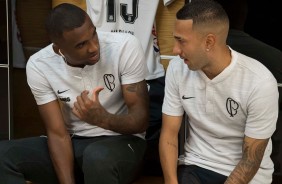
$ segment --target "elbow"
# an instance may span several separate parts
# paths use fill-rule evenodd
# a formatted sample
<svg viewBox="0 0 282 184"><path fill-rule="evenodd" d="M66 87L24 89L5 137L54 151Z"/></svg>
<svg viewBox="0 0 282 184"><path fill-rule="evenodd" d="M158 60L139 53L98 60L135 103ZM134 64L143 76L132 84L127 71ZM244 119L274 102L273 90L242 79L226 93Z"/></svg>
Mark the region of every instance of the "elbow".
<svg viewBox="0 0 282 184"><path fill-rule="evenodd" d="M140 121L140 126L139 126L137 134L138 133L142 133L146 131L148 129L149 125L149 119L148 114L146 117L142 118L141 123Z"/></svg>
<svg viewBox="0 0 282 184"><path fill-rule="evenodd" d="M141 132L139 133L142 133L146 131L148 129L149 125L149 120L147 120L143 125L141 128Z"/></svg>
<svg viewBox="0 0 282 184"><path fill-rule="evenodd" d="M137 127L139 127L137 131L137 133L142 133L146 131L148 129L149 125L149 113L145 113L143 116L139 116L143 118L140 118L140 122L139 125L141 125Z"/></svg>

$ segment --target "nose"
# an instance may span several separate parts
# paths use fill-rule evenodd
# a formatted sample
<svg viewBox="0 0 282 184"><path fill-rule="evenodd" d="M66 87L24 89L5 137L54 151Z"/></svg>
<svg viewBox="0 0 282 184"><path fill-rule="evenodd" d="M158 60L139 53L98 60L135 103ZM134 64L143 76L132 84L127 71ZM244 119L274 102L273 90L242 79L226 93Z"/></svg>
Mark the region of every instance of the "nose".
<svg viewBox="0 0 282 184"><path fill-rule="evenodd" d="M92 39L93 40L89 41L88 52L90 53L94 53L98 50L99 44L98 45L98 40Z"/></svg>
<svg viewBox="0 0 282 184"><path fill-rule="evenodd" d="M181 48L180 48L178 43L177 42L176 40L173 47L173 54L180 55L181 55Z"/></svg>

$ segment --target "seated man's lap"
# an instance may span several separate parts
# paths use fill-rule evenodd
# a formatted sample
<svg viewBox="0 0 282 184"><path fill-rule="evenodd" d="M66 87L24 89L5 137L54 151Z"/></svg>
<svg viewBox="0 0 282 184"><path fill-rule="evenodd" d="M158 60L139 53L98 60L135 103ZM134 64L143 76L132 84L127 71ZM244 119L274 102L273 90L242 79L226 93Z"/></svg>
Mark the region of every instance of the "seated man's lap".
<svg viewBox="0 0 282 184"><path fill-rule="evenodd" d="M227 176L222 175L213 171L202 168L195 165L179 165L177 170L178 180L179 184L188 184L186 183L193 184L223 184L227 178Z"/></svg>

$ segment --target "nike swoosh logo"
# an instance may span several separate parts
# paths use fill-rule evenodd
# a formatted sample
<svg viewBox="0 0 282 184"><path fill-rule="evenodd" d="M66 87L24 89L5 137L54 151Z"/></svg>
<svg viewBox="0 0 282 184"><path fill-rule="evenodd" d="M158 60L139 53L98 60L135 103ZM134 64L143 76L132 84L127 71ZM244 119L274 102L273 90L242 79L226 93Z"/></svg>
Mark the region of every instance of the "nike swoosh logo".
<svg viewBox="0 0 282 184"><path fill-rule="evenodd" d="M60 94L61 94L69 90L68 88L67 90L61 91L58 90L57 93Z"/></svg>
<svg viewBox="0 0 282 184"><path fill-rule="evenodd" d="M196 98L194 97L185 97L183 94L182 98L183 100L187 99Z"/></svg>

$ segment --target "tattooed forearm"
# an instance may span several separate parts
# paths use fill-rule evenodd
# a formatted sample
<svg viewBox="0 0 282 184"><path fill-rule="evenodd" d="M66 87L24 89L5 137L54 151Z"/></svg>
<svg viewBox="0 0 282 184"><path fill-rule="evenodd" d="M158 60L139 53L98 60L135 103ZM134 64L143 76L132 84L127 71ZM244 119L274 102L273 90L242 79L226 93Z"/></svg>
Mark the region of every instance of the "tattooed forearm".
<svg viewBox="0 0 282 184"><path fill-rule="evenodd" d="M103 128L109 130L123 134L131 134L142 133L147 129L149 120L149 98L147 85L145 80L135 83L122 85L122 91L124 100L128 110L127 114L112 114L108 112L105 117L104 114L100 122L97 121L95 125ZM96 116L101 116L100 114L96 114Z"/></svg>
<svg viewBox="0 0 282 184"><path fill-rule="evenodd" d="M225 183L226 184L246 184L250 182L256 173L260 166L264 153L266 147L269 139L260 140L248 138L245 138L245 141L243 147L243 155L241 160L230 175Z"/></svg>

